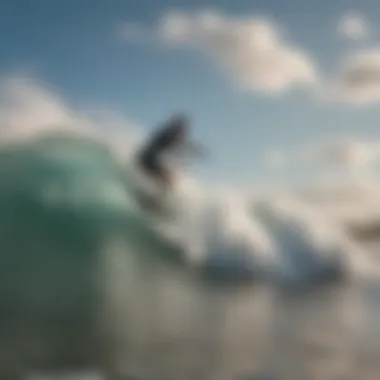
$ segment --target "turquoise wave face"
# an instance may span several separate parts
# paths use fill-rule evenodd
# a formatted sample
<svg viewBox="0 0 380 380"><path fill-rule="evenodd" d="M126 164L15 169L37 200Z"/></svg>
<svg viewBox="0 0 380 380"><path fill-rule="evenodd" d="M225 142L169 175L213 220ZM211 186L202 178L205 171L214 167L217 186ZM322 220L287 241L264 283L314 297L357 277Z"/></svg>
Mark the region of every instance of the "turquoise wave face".
<svg viewBox="0 0 380 380"><path fill-rule="evenodd" d="M122 255L139 254L152 257L162 254L174 256L174 249L150 229L149 224L138 209L128 191L132 185L125 172L125 168L117 162L109 149L100 143L84 139L60 135L51 135L15 145L1 148L0 153L0 348L9 351L9 355L20 359L20 363L9 370L35 363L69 362L94 363L101 350L98 316L104 304L104 280L102 258L113 241L117 240ZM22 361L24 356L28 358L29 364ZM33 344L43 349L35 351ZM7 371L5 367L0 370L3 375ZM112 281L112 273L106 281ZM128 289L128 277L124 286ZM25 338L29 346L25 346ZM19 348L15 342L21 343Z"/></svg>
<svg viewBox="0 0 380 380"><path fill-rule="evenodd" d="M61 135L49 135L26 143L4 148L0 152L0 236L12 239L16 236L31 235L34 241L41 239L57 239L65 244L69 241L68 236L73 235L72 241L77 242L79 237L86 237L93 242L109 234L123 234L131 238L138 234L152 234L137 207L131 194L133 184L127 174L126 167L119 164L108 147L98 142L87 139Z"/></svg>

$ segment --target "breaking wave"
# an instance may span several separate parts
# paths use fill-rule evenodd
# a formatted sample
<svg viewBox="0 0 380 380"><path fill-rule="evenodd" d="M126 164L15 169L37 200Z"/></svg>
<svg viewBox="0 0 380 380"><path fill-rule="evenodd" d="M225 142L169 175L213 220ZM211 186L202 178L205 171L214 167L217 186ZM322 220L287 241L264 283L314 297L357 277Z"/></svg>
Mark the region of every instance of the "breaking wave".
<svg viewBox="0 0 380 380"><path fill-rule="evenodd" d="M359 247L347 238L340 226L335 224L325 215L321 215L312 208L290 196L249 199L235 191L204 186L183 175L177 193L170 197L170 213L165 216L151 216L141 208L136 200L136 189L141 183L141 178L136 176L131 164L121 162L110 146L94 139L58 133L38 137L2 147L0 153L0 232L1 256L12 261L12 257L22 257L26 264L36 252L44 252L44 256L53 256L65 248L79 259L89 252L99 250L105 244L116 237L124 241L126 249L142 251L151 256L164 255L181 260L194 269L213 276L231 277L236 279L245 278L295 279L300 280L334 278L353 273L365 271L371 264L365 261Z"/></svg>

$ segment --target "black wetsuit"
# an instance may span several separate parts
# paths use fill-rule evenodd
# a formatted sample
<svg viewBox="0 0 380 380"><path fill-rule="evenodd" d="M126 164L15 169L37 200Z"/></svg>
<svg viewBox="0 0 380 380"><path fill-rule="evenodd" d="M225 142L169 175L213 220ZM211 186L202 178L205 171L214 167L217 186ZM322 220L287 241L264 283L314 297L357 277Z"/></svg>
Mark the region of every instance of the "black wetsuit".
<svg viewBox="0 0 380 380"><path fill-rule="evenodd" d="M167 180L169 174L165 167L162 166L159 158L162 153L173 148L178 145L182 137L181 131L177 125L170 125L160 130L155 134L144 148L143 148L138 156L139 165L150 175L158 178L162 180Z"/></svg>

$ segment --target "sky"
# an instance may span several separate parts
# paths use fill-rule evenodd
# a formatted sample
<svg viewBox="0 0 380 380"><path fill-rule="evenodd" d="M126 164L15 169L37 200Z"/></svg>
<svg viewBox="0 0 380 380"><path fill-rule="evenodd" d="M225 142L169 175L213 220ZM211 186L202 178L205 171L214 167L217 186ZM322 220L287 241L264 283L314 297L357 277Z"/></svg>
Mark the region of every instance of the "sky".
<svg viewBox="0 0 380 380"><path fill-rule="evenodd" d="M33 78L39 90L49 87L45 97L56 96L72 108L110 108L145 132L151 131L176 112L186 112L192 119L194 139L202 141L211 151L208 159L195 165L193 169L200 178L247 185L275 181L295 181L312 178L328 168L331 175L377 164L380 150L380 107L380 3L374 0L353 1L349 0L314 1L306 0L221 0L217 1L175 0L107 0L67 0L63 1L39 0L8 0L0 2L0 73L3 97L9 89L9 79L21 76Z"/></svg>

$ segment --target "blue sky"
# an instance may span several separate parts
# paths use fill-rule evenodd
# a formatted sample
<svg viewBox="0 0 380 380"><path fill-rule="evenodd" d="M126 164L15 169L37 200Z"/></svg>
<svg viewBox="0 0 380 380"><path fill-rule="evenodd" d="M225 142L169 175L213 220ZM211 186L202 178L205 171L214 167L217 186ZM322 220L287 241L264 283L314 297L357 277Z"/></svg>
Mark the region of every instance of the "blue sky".
<svg viewBox="0 0 380 380"><path fill-rule="evenodd" d="M243 17L252 17L269 20L278 24L285 41L307 56L322 76L329 75L340 61L365 49L376 48L380 31L375 28L380 16L380 4L375 1L354 1L262 0L177 1L77 0L54 1L48 0L15 0L0 2L0 72L4 75L20 70L25 70L49 82L71 104L111 106L127 118L149 130L176 111L185 111L193 118L195 138L202 140L212 151L211 159L195 168L200 176L215 180L248 184L276 179L280 172L269 169L264 156L272 149L290 149L334 136L354 135L372 140L379 138L380 130L378 126L380 114L376 101L360 105L317 100L307 89L289 86L285 91L276 94L251 86L248 91L241 90L229 70L220 68L213 58L194 49L184 48L163 49L159 42L144 44L123 40L118 29L123 23L134 22L153 33L156 24L168 11L178 10L187 15L209 9L228 18L239 20ZM359 42L338 35L338 21L350 11L360 12L365 22L372 26L368 35ZM309 169L302 169L293 160L293 167L282 173L281 178L293 179L312 175Z"/></svg>

